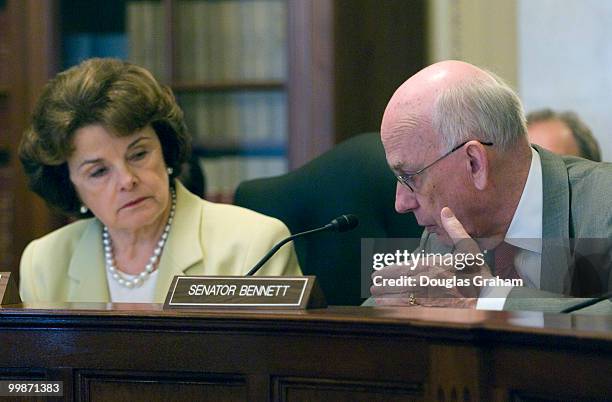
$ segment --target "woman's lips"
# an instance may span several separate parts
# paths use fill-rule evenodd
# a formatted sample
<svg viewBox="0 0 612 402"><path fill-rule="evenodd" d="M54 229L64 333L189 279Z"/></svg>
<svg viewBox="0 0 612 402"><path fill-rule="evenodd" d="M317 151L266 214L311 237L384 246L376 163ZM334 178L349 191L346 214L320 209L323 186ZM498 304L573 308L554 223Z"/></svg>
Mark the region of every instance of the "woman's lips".
<svg viewBox="0 0 612 402"><path fill-rule="evenodd" d="M147 197L142 197L137 199L136 199L127 203L120 208L120 209L129 208L137 205L141 203L142 201L146 200Z"/></svg>

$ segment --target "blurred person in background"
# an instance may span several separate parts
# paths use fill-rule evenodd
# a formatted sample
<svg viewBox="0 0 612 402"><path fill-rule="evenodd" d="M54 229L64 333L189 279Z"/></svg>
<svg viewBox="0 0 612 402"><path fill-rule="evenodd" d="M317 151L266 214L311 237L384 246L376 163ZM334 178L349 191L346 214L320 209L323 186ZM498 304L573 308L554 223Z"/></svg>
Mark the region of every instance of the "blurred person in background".
<svg viewBox="0 0 612 402"><path fill-rule="evenodd" d="M541 109L527 114L528 135L531 143L539 145L555 153L563 155L573 155L599 162L601 161L601 154L599 146L590 129L579 117L575 112L569 111L559 113L549 109Z"/></svg>

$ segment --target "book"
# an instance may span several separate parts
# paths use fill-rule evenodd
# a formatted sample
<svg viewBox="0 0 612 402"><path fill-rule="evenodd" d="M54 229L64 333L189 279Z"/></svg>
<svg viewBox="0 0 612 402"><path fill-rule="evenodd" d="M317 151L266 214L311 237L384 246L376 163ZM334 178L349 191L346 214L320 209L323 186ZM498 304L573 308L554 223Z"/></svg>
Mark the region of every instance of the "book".
<svg viewBox="0 0 612 402"><path fill-rule="evenodd" d="M136 64L144 66L144 52L145 50L143 46L143 24L142 11L145 3L137 1L129 1L126 6L126 31L128 39L128 60Z"/></svg>
<svg viewBox="0 0 612 402"><path fill-rule="evenodd" d="M208 40L208 48L207 59L208 73L206 79L211 82L217 82L221 80L225 66L223 51L223 43L221 31L221 9L222 3L226 0L207 0L207 30L206 37Z"/></svg>
<svg viewBox="0 0 612 402"><path fill-rule="evenodd" d="M194 80L196 64L191 56L195 54L196 47L193 45L197 42L194 39L197 26L198 28L195 10L197 2L191 1L180 1L176 3L174 24L176 36L175 45L175 50L176 58L175 69L176 79L180 82L184 82Z"/></svg>
<svg viewBox="0 0 612 402"><path fill-rule="evenodd" d="M201 82L206 81L211 79L211 65L215 62L211 55L211 45L210 41L211 29L211 10L215 7L207 1L196 1L190 2L193 10L191 21L193 25L193 35L189 40L190 54L187 54L185 63L193 65L193 71L187 79Z"/></svg>
<svg viewBox="0 0 612 402"><path fill-rule="evenodd" d="M241 58L241 44L240 9L241 3L236 0L221 0L218 4L218 32L216 32L215 41L218 42L219 50L219 79L226 81L234 81L240 78L240 66L243 61Z"/></svg>
<svg viewBox="0 0 612 402"><path fill-rule="evenodd" d="M195 95L195 102L194 109L197 131L195 143L201 147L206 147L209 140L213 134L211 133L212 127L211 113L210 100L213 94L207 93L199 93Z"/></svg>
<svg viewBox="0 0 612 402"><path fill-rule="evenodd" d="M269 116L270 120L268 124L270 128L269 141L273 144L286 144L288 141L288 133L289 129L288 122L287 93L284 91L270 91L268 98L268 106L270 110Z"/></svg>
<svg viewBox="0 0 612 402"><path fill-rule="evenodd" d="M126 12L126 22L128 43L128 59L135 64L139 65L149 70L158 80L167 81L165 61L165 49L166 39L164 6L162 2L156 1L131 1L127 3Z"/></svg>
<svg viewBox="0 0 612 402"><path fill-rule="evenodd" d="M285 80L287 76L287 4L285 1L273 0L266 0L262 6L266 11L266 19L275 23L268 23L265 35L265 41L266 49L265 56L267 64L265 70L269 79Z"/></svg>

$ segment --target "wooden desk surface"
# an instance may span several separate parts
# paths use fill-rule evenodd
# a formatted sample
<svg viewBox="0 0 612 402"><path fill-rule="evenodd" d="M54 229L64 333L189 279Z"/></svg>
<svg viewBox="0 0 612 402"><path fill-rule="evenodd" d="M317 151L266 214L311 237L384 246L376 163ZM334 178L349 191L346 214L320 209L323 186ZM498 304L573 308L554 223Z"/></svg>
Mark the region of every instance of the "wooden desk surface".
<svg viewBox="0 0 612 402"><path fill-rule="evenodd" d="M596 344L600 347L612 346L612 316L550 314L535 312L507 312L415 307L372 307L332 306L324 309L304 310L241 310L221 309L199 310L164 310L162 304L94 303L66 303L62 304L29 304L0 308L1 326L17 325L58 326L83 325L120 327L124 325L132 326L136 323L150 327L181 328L187 325L197 328L226 327L276 328L281 321L285 330L290 328L316 332L320 330L368 334L384 331L388 334L426 334L430 337L469 339L485 339L490 335L523 343L529 340L543 339L558 342L582 343L586 346Z"/></svg>
<svg viewBox="0 0 612 402"><path fill-rule="evenodd" d="M78 400L107 400L125 396L125 400L163 400L167 397L175 400L312 400L448 400L454 395L461 400L538 400L549 398L606 400L612 393L612 382L605 373L612 373L612 318L604 316L559 315L530 312L500 312L412 307L335 307L308 311L174 310L164 311L159 304L58 304L17 306L0 309L0 378L43 378L64 380L68 398Z"/></svg>

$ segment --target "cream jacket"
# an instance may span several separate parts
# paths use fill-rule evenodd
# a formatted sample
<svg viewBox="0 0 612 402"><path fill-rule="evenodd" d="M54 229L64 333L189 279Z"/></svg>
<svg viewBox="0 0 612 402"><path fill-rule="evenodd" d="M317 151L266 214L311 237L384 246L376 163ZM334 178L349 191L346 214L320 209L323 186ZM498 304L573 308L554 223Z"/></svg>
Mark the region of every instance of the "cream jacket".
<svg viewBox="0 0 612 402"><path fill-rule="evenodd" d="M244 275L279 241L289 235L289 231L281 221L238 206L211 203L191 194L181 183L176 181L177 201L175 216L158 268L159 273L155 294L155 301L160 303L164 300L174 275ZM20 265L20 293L23 302L111 302L106 277L102 241L102 225L97 219L91 218L72 223L30 243L23 253ZM287 243L260 270L256 275L301 275L293 245Z"/></svg>

